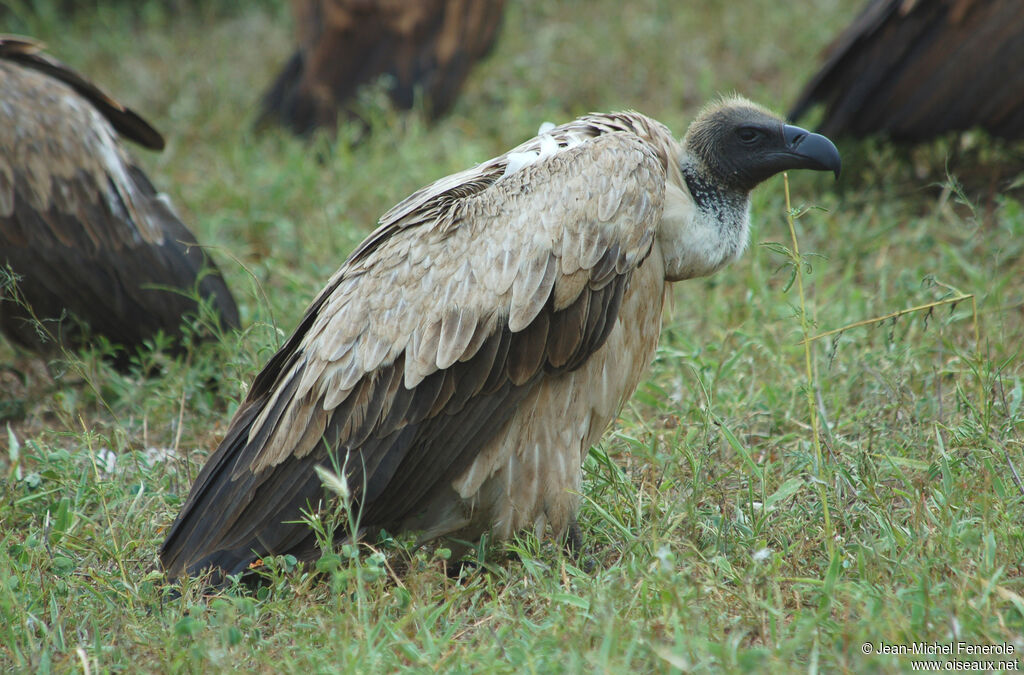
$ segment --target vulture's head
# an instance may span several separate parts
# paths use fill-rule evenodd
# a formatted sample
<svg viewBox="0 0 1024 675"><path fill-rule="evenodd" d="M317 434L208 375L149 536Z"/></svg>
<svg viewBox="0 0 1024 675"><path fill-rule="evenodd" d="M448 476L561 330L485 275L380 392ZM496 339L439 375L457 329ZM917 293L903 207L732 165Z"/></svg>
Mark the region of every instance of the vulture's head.
<svg viewBox="0 0 1024 675"><path fill-rule="evenodd" d="M779 172L800 169L832 171L838 178L841 166L838 150L827 138L790 125L764 108L741 97L722 99L705 108L691 124L683 141L678 163L680 184L669 183L664 217L659 233L667 280L674 281L712 274L740 256L748 244L750 193L758 184Z"/></svg>
<svg viewBox="0 0 1024 675"><path fill-rule="evenodd" d="M692 123L684 140L684 148L689 156L699 161L706 178L720 185L747 192L771 176L787 170L804 169L832 171L838 179L841 167L840 155L832 142L825 137L785 123L781 119L764 108L743 98L735 97L719 101L704 109Z"/></svg>

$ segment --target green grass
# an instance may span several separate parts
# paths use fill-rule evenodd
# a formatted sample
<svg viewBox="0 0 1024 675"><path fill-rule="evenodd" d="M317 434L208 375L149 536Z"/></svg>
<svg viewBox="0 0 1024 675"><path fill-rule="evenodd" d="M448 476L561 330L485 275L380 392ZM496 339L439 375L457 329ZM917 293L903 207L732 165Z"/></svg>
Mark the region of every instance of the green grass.
<svg viewBox="0 0 1024 675"><path fill-rule="evenodd" d="M968 203L946 184L945 160L1007 162L1013 151L974 135L907 151L876 143L844 145L845 177L790 175L801 262L795 264L781 177L755 192L753 244L743 259L714 278L678 284L650 375L588 460L581 517L588 570L563 557L551 542L526 539L490 551L485 569L456 580L446 577L444 551L406 553L399 541L324 558L319 577L285 559L268 561L265 587L207 596L193 583L172 599L153 570L161 537L256 371L294 326L308 302L381 213L415 188L494 155L532 135L542 120L563 121L589 110L634 108L662 120L679 133L708 97L735 90L782 110L814 68L820 48L857 10L846 3L694 3L510 2L502 38L490 59L474 72L452 114L435 125L380 107L371 139L355 148L250 132L257 97L290 50L290 20L283 4L264 2L240 11L226 4L102 3L69 19L53 9L16 13L5 28L45 39L51 51L151 118L170 140L162 155L136 153L218 260L241 305L246 330L177 361L150 355L162 376L149 379L113 372L93 353L45 366L0 344L2 407L12 415L0 438L0 577L0 665L13 671L250 671L637 672L785 670L908 671L910 656L863 656L863 642L1010 643L1024 650L1024 498L1010 466L1024 471L1021 442L1024 215L1017 193L985 170L970 170ZM957 292L977 297L977 331L969 299L839 333L812 343L809 387L803 337L955 296Z"/></svg>

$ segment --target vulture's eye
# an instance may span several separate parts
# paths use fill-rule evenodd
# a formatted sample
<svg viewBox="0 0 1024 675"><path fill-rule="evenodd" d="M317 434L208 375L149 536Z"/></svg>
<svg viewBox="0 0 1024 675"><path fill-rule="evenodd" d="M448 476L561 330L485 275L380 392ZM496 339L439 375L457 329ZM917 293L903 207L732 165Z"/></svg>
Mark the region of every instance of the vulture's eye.
<svg viewBox="0 0 1024 675"><path fill-rule="evenodd" d="M753 144L759 139L760 135L759 131L750 127L741 127L735 132L743 144Z"/></svg>

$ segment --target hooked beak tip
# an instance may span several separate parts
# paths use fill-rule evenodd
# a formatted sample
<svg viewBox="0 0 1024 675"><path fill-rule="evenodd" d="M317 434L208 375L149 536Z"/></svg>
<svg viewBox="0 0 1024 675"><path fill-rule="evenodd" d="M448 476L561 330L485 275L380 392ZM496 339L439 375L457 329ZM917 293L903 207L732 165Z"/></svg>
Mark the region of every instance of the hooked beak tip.
<svg viewBox="0 0 1024 675"><path fill-rule="evenodd" d="M828 138L822 135L809 132L799 127L784 124L784 136L790 153L803 160L800 168L805 168L822 171L827 170L832 172L837 181L841 174L841 158L837 148Z"/></svg>

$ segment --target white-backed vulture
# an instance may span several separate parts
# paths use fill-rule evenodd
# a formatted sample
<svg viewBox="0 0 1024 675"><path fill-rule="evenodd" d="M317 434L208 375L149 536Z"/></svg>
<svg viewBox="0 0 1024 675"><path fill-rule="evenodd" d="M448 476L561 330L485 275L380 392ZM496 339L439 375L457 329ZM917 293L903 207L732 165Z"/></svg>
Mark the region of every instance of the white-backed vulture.
<svg viewBox="0 0 1024 675"><path fill-rule="evenodd" d="M318 128L335 129L339 115L356 116L351 105L359 87L386 75L386 86L395 107L410 110L421 93L426 114L434 119L445 113L454 103L461 86L475 62L487 54L496 39L502 19L504 0L292 0L291 4L299 46L262 100L261 124L275 119L297 134L306 135Z"/></svg>
<svg viewBox="0 0 1024 675"><path fill-rule="evenodd" d="M996 136L1013 139L1024 137L1024 80L1020 66L1024 61L1024 3L1017 0L870 0L856 19L827 47L824 65L802 90L789 115L796 120L820 102L826 107L819 131L826 134L862 137L879 133L896 141L921 142L945 133L979 127Z"/></svg>
<svg viewBox="0 0 1024 675"><path fill-rule="evenodd" d="M63 346L77 346L97 334L127 348L114 361L125 366L134 348L160 332L179 337L184 316L198 311L194 296L209 298L224 327L238 327L238 308L218 271L174 212L166 195L159 194L120 144L119 135L152 149L163 149L163 137L135 112L119 104L70 68L41 52L40 44L24 38L0 37L0 267L8 267L17 281L0 289L0 328L15 345L48 354Z"/></svg>
<svg viewBox="0 0 1024 675"><path fill-rule="evenodd" d="M312 530L295 521L328 498L313 467L343 466L363 531L417 531L422 541L445 536L471 541L488 531L501 540L524 528L564 535L574 529L583 458L634 390L655 353L667 283L710 274L741 255L748 242L749 190L775 173L796 167L839 172L841 158L829 139L791 126L749 101L733 97L702 111L680 144L661 123L637 113L591 114L553 129L500 156L422 188L383 215L379 226L349 257L308 310L295 332L256 378L224 438L199 475L159 554L170 578L215 567L215 578L241 572L261 555L290 553L304 560L318 555Z"/></svg>

